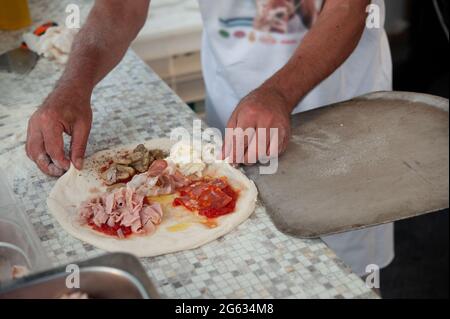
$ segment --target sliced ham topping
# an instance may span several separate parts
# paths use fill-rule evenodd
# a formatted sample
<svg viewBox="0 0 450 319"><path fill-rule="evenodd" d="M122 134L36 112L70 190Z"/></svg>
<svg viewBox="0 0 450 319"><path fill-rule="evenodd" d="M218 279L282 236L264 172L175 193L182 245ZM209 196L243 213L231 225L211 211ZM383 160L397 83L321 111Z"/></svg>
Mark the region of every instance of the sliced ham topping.
<svg viewBox="0 0 450 319"><path fill-rule="evenodd" d="M80 219L83 223L91 225L94 229L123 238L132 233L151 233L155 231L157 225L161 223L163 213L159 204L155 203L153 204L145 203L144 199L148 196L154 196L174 194L179 189L187 186L191 184L191 180L178 171L176 166L173 162L159 159L153 161L147 171L141 174L134 175L132 179L123 187L113 189L82 204L78 212ZM210 197L219 204L211 206L213 207L223 207L232 199L218 194ZM218 182L221 185L213 185L216 190L227 186L225 182L223 186ZM203 187L198 190L198 196L208 190Z"/></svg>
<svg viewBox="0 0 450 319"><path fill-rule="evenodd" d="M174 186L177 188L189 185L191 181L190 180L190 179L186 177L181 173L177 170L172 176Z"/></svg>
<svg viewBox="0 0 450 319"><path fill-rule="evenodd" d="M190 179L186 177L178 171L175 164L169 161L163 160L155 160L149 168L147 172L142 174L136 175L133 178L127 185L129 187L135 189L137 193L147 196L152 196L167 195L175 193L178 188L186 186L191 183Z"/></svg>
<svg viewBox="0 0 450 319"><path fill-rule="evenodd" d="M143 225L145 225L149 222L150 222L157 225L161 223L163 215L163 213L160 205L158 204L151 204L153 205L146 206L141 210L140 214L140 218L142 222Z"/></svg>
<svg viewBox="0 0 450 319"><path fill-rule="evenodd" d="M144 202L144 196L138 193L132 188L123 187L118 189L111 193L105 193L82 204L79 210L79 218L82 223L90 225L95 229L111 235L123 238L132 233L144 233L149 234L156 230L155 225L161 224L163 213L159 204L155 203L149 204Z"/></svg>
<svg viewBox="0 0 450 319"><path fill-rule="evenodd" d="M112 210L114 206L115 201L115 197L114 193L110 193L112 194L105 194L103 200L105 203L105 213L109 215L112 213Z"/></svg>
<svg viewBox="0 0 450 319"><path fill-rule="evenodd" d="M151 177L155 177L160 176L163 172L168 166L168 165L167 161L163 160L155 160L149 168L147 174Z"/></svg>

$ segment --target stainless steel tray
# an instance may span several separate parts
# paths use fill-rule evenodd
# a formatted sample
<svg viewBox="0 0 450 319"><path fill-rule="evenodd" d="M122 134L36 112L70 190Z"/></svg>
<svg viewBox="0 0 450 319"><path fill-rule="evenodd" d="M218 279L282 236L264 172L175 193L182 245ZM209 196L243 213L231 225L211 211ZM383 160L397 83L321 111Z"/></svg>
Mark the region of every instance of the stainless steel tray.
<svg viewBox="0 0 450 319"><path fill-rule="evenodd" d="M71 272L66 272L67 265L18 279L12 282L4 284L0 284L0 299L50 299L59 298L65 294L77 292L82 292L87 294L89 298L96 299L158 299L159 296L154 286L146 274L144 269L137 258L131 255L122 253L115 253L98 257L77 263L72 263L79 267L80 273L80 284L79 289L69 289L66 285L66 279Z"/></svg>

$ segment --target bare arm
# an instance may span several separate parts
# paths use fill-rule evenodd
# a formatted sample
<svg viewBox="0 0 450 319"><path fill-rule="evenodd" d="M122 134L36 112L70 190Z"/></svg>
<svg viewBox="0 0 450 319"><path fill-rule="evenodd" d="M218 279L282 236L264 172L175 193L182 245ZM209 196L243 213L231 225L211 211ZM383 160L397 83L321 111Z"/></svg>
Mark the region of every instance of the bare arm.
<svg viewBox="0 0 450 319"><path fill-rule="evenodd" d="M232 128L239 127L244 129L249 128L278 128L279 143L277 152L281 153L286 149L290 136L290 114L306 94L335 71L349 57L356 47L364 30L366 15L366 8L371 0L327 0L315 24L305 37L287 64L241 101L229 119L227 127ZM225 138L226 152L224 156L230 156L232 139ZM244 158L234 160L249 164L247 149ZM255 145L257 134L252 141L248 141L248 145Z"/></svg>
<svg viewBox="0 0 450 319"><path fill-rule="evenodd" d="M304 96L318 84L334 72L349 57L356 47L364 30L366 17L366 8L370 1L366 0L327 0L325 4L323 10L319 16L317 22L305 37L293 56L287 64L264 84L278 91L285 97L289 111L293 110Z"/></svg>
<svg viewBox="0 0 450 319"><path fill-rule="evenodd" d="M59 82L58 87L67 85L87 92L92 91L96 84L104 77L120 62L127 50L130 44L135 38L146 21L150 0L133 0L129 1L117 0L97 0L89 15L85 24L76 37L68 63L64 73Z"/></svg>
<svg viewBox="0 0 450 319"><path fill-rule="evenodd" d="M85 24L76 37L73 46L66 68L54 90L29 120L27 136L26 151L28 155L44 173L55 176L61 176L72 162L78 169L82 168L84 154L92 121L92 113L90 102L92 92L97 83L109 73L121 60L130 44L146 21L150 0L97 0L89 15ZM72 136L70 160L64 153L63 137L64 132Z"/></svg>

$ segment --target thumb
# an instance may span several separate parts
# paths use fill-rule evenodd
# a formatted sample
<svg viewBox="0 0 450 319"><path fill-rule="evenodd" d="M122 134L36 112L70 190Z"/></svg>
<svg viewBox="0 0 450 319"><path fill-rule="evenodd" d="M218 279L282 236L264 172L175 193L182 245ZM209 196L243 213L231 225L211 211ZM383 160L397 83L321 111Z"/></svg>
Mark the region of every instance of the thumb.
<svg viewBox="0 0 450 319"><path fill-rule="evenodd" d="M233 135L231 130L229 129L233 129L236 127L237 123L237 113L235 110L230 117L228 121L226 126L224 139L222 147L222 154L221 159L223 160L230 156L232 152L233 142Z"/></svg>
<svg viewBox="0 0 450 319"><path fill-rule="evenodd" d="M79 170L83 169L83 164L84 156L89 135L90 129L89 125L82 122L77 122L74 126L72 134L71 145L71 160L75 167Z"/></svg>

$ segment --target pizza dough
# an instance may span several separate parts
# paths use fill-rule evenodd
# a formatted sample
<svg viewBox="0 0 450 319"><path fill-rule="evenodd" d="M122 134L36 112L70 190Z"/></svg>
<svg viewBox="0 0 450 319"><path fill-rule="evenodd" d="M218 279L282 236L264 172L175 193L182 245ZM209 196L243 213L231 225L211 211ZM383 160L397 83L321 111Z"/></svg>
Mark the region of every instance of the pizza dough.
<svg viewBox="0 0 450 319"><path fill-rule="evenodd" d="M238 170L225 163L218 163L210 164L205 171L206 175L221 176L227 176L229 184L235 189L240 191L234 212L218 218L218 226L214 228L208 228L204 225L192 221L191 216L180 207L172 207L169 213L163 206L164 214L163 221L152 235L136 235L125 239L121 239L105 235L94 230L87 226L81 226L77 219L77 213L79 205L86 200L105 191L106 187L98 176L97 169L106 159L111 157L120 150L131 150L137 145L131 145L97 153L86 159L83 171L79 171L71 166L68 172L59 179L51 191L47 200L49 210L65 230L73 236L96 247L112 252L124 252L131 253L140 257L149 257L196 248L225 235L248 218L254 210L257 197L257 191L254 183ZM149 149L160 149L168 152L174 143L167 139L156 139L143 144ZM178 227L179 231L170 231Z"/></svg>

